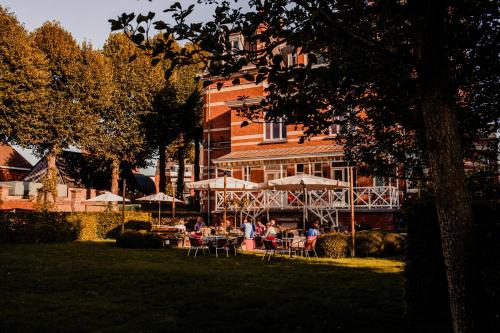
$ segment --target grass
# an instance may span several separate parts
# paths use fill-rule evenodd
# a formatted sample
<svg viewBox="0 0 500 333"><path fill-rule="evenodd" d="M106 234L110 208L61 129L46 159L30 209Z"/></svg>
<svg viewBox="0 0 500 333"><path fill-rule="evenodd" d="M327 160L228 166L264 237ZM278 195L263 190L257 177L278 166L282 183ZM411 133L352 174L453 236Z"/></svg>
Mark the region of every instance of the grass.
<svg viewBox="0 0 500 333"><path fill-rule="evenodd" d="M301 259L278 261L263 265L259 256L249 255L219 259L212 256L186 257L185 250L134 250L117 248L110 242L92 243L75 242L60 244L19 245L0 245L0 332L235 332L260 331L289 332L293 331L304 332L318 331L325 332L405 332L404 313L402 263L396 260L372 259L353 259L306 261Z"/></svg>

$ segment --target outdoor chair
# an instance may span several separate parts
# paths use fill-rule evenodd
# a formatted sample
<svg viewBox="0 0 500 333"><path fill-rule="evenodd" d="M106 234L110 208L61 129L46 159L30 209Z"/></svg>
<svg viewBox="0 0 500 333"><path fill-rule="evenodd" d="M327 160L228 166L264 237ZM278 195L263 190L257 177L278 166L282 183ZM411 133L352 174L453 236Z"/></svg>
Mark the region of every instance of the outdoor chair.
<svg viewBox="0 0 500 333"><path fill-rule="evenodd" d="M198 250L202 249L204 255L206 249L210 254L210 250L208 246L204 243L203 239L193 237L189 237L189 241L190 245L187 256L188 254L188 257L193 249L194 253L194 257L198 256L197 255Z"/></svg>
<svg viewBox="0 0 500 333"><path fill-rule="evenodd" d="M237 250L242 248L242 245L245 239L244 236L239 236L235 238L229 243L229 249L234 250L234 254L236 257L237 253Z"/></svg>
<svg viewBox="0 0 500 333"><path fill-rule="evenodd" d="M310 259L310 252L313 252L314 256L314 257L318 258L315 248L316 243L316 239L312 239L314 240L307 240L304 242L304 246L303 251L305 257Z"/></svg>
<svg viewBox="0 0 500 333"><path fill-rule="evenodd" d="M226 238L216 238L214 245L215 249L216 257L218 257L218 251L221 250L225 251L226 253L226 257L229 257L229 248L228 239Z"/></svg>
<svg viewBox="0 0 500 333"><path fill-rule="evenodd" d="M262 259L263 262L266 257L269 262L271 258L271 256L278 254L282 254L283 247L280 244L278 239L276 239L274 243L273 240L262 239L265 251L265 253ZM281 256L282 261L283 260L283 256Z"/></svg>

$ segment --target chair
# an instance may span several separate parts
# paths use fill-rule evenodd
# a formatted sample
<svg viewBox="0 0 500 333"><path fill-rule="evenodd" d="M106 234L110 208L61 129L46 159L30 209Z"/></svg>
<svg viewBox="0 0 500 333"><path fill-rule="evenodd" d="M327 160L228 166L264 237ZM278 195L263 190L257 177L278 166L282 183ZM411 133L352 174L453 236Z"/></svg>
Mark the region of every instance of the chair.
<svg viewBox="0 0 500 333"><path fill-rule="evenodd" d="M270 261L271 257L277 254L283 254L284 248L281 244L281 241L278 239L273 240L263 239L263 243L265 251L265 253L262 259L263 262L267 255L268 261ZM283 260L283 256L281 256L282 261Z"/></svg>
<svg viewBox="0 0 500 333"><path fill-rule="evenodd" d="M305 257L310 259L310 257L309 253L312 252L313 252L315 257L318 258L316 251L315 252L316 239L307 239L309 240L305 240L304 244L303 251Z"/></svg>
<svg viewBox="0 0 500 333"><path fill-rule="evenodd" d="M237 251L238 247L240 250L245 239L244 236L239 236L235 238L229 243L229 249L234 250L234 254L235 256L237 255Z"/></svg>
<svg viewBox="0 0 500 333"><path fill-rule="evenodd" d="M216 238L214 243L215 249L216 257L218 257L218 251L220 250L224 250L226 253L226 257L229 257L228 252L229 254L229 248L228 239L226 238Z"/></svg>
<svg viewBox="0 0 500 333"><path fill-rule="evenodd" d="M197 238L190 236L189 237L190 246L187 254L189 256L191 252L191 250L194 250L194 257L198 256L197 255L198 250L202 249L204 255L206 249L210 254L210 250L209 248L203 241L203 239Z"/></svg>

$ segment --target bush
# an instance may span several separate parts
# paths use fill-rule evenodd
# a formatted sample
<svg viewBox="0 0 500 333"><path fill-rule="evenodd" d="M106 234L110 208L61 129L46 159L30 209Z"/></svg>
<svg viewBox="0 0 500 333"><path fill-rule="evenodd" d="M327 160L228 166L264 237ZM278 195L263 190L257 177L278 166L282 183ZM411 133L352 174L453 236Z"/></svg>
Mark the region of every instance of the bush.
<svg viewBox="0 0 500 333"><path fill-rule="evenodd" d="M68 221L65 213L46 213L24 212L22 213L6 213L0 214L0 243L37 243L58 242L71 241L77 239L79 227L77 223Z"/></svg>
<svg viewBox="0 0 500 333"><path fill-rule="evenodd" d="M384 255L384 233L377 231L360 231L356 233L355 245L357 257L380 257Z"/></svg>
<svg viewBox="0 0 500 333"><path fill-rule="evenodd" d="M345 234L341 233L326 233L328 234L320 235L317 239L316 246L316 250L319 256L330 258L343 258L351 256L351 239L350 235Z"/></svg>
<svg viewBox="0 0 500 333"><path fill-rule="evenodd" d="M143 230L138 231L134 230L125 230L125 232L119 235L116 240L116 245L120 247L129 248L160 248L163 246L163 242L161 238L157 234Z"/></svg>
<svg viewBox="0 0 500 333"><path fill-rule="evenodd" d="M404 252L406 248L406 239L402 234L396 233L387 233L385 234L384 235L384 256L393 256L400 255L404 254Z"/></svg>

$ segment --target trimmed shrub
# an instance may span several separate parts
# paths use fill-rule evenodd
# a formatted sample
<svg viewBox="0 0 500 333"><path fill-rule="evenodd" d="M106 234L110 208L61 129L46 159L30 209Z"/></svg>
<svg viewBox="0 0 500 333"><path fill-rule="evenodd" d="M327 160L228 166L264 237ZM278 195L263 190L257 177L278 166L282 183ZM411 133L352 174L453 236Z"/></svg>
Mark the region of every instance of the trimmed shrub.
<svg viewBox="0 0 500 333"><path fill-rule="evenodd" d="M129 248L161 248L163 245L162 239L157 234L143 230L138 231L134 230L125 230L125 232L119 235L116 240L116 245L120 247Z"/></svg>
<svg viewBox="0 0 500 333"><path fill-rule="evenodd" d="M384 233L377 231L360 231L356 233L355 245L356 247L356 257L379 257L383 256L384 252Z"/></svg>
<svg viewBox="0 0 500 333"><path fill-rule="evenodd" d="M343 258L351 256L351 239L350 235L345 234L341 233L326 233L328 234L320 235L317 239L316 246L316 250L319 256L330 258Z"/></svg>
<svg viewBox="0 0 500 333"><path fill-rule="evenodd" d="M77 223L66 220L66 214L62 213L50 213L24 212L22 213L6 213L0 214L0 243L37 243L58 242L71 241L77 239L79 227Z"/></svg>
<svg viewBox="0 0 500 333"><path fill-rule="evenodd" d="M406 248L406 238L402 234L396 233L387 233L385 234L384 235L384 256L391 256L400 255L404 254L404 252Z"/></svg>

